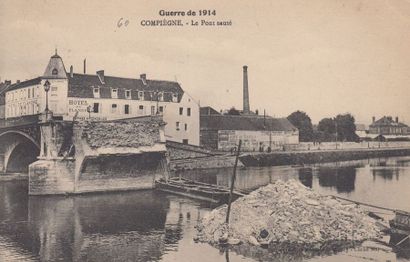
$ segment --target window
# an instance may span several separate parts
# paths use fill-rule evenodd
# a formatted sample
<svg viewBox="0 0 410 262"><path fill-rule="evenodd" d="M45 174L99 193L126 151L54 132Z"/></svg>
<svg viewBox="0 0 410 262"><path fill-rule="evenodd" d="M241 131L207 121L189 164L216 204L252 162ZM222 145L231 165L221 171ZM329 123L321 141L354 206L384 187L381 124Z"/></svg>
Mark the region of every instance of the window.
<svg viewBox="0 0 410 262"><path fill-rule="evenodd" d="M142 106L141 104L139 107L140 110L143 110L144 108L143 104Z"/></svg>
<svg viewBox="0 0 410 262"><path fill-rule="evenodd" d="M180 129L180 122L176 122L176 130L179 131Z"/></svg>
<svg viewBox="0 0 410 262"><path fill-rule="evenodd" d="M163 113L163 106L159 106L159 112L162 113Z"/></svg>
<svg viewBox="0 0 410 262"><path fill-rule="evenodd" d="M55 67L52 71L52 75L58 75L58 71Z"/></svg>
<svg viewBox="0 0 410 262"><path fill-rule="evenodd" d="M144 92L143 91L139 91L138 94L138 98L139 100L143 100L144 98Z"/></svg>
<svg viewBox="0 0 410 262"><path fill-rule="evenodd" d="M34 99L35 95L35 90L36 89L32 88L32 96Z"/></svg>
<svg viewBox="0 0 410 262"><path fill-rule="evenodd" d="M158 101L163 101L164 100L163 93L161 92L159 93L158 94Z"/></svg>
<svg viewBox="0 0 410 262"><path fill-rule="evenodd" d="M191 116L191 108L187 108L187 116Z"/></svg>
<svg viewBox="0 0 410 262"><path fill-rule="evenodd" d="M151 106L151 115L155 115L155 106Z"/></svg>
<svg viewBox="0 0 410 262"><path fill-rule="evenodd" d="M125 98L127 99L131 99L131 90L126 90L125 93Z"/></svg>
<svg viewBox="0 0 410 262"><path fill-rule="evenodd" d="M116 113L117 111L117 104L112 104L111 111L111 113Z"/></svg>
<svg viewBox="0 0 410 262"><path fill-rule="evenodd" d="M179 110L179 115L183 115L183 107L180 107Z"/></svg>
<svg viewBox="0 0 410 262"><path fill-rule="evenodd" d="M51 89L51 91L57 91L58 88L56 86L52 86Z"/></svg>
<svg viewBox="0 0 410 262"><path fill-rule="evenodd" d="M118 89L114 88L112 89L111 90L111 97L114 98L118 98Z"/></svg>
<svg viewBox="0 0 410 262"><path fill-rule="evenodd" d="M130 108L128 104L127 104L125 105L124 106L124 114L129 114L130 110Z"/></svg>
<svg viewBox="0 0 410 262"><path fill-rule="evenodd" d="M99 113L99 103L94 103L93 106L93 112L95 113Z"/></svg>
<svg viewBox="0 0 410 262"><path fill-rule="evenodd" d="M27 89L28 93L28 98L30 98L31 94L30 89Z"/></svg>
<svg viewBox="0 0 410 262"><path fill-rule="evenodd" d="M172 95L172 101L174 102L178 102L178 94L174 93Z"/></svg>
<svg viewBox="0 0 410 262"><path fill-rule="evenodd" d="M100 88L98 87L94 87L93 90L94 98L100 98Z"/></svg>
<svg viewBox="0 0 410 262"><path fill-rule="evenodd" d="M184 144L188 144L188 139L183 139L182 142Z"/></svg>
<svg viewBox="0 0 410 262"><path fill-rule="evenodd" d="M185 123L184 128L186 132L188 128L188 125Z"/></svg>

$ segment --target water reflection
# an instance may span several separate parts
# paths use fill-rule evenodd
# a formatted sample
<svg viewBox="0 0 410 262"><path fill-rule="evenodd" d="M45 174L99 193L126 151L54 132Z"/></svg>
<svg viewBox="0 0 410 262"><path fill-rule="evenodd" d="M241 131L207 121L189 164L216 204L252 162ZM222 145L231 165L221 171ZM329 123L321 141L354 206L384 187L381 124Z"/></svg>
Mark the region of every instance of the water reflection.
<svg viewBox="0 0 410 262"><path fill-rule="evenodd" d="M356 168L352 166L348 167L318 167L317 173L319 181L319 185L322 187L335 187L338 193L345 193L352 192L355 188L356 172Z"/></svg>
<svg viewBox="0 0 410 262"><path fill-rule="evenodd" d="M384 179L385 180L392 180L394 177L398 182L399 178L400 170L395 168L393 169L389 169L383 168L381 169L375 168L372 169L373 180L376 180L377 177L380 177Z"/></svg>
<svg viewBox="0 0 410 262"><path fill-rule="evenodd" d="M27 197L27 182L2 182L0 186L0 261L2 254L9 254L4 261L9 261L11 257L15 257L14 261L24 260L63 261L211 261L241 261L249 258L253 260L266 260L281 259L286 261L302 259L292 253L279 255L267 250L261 250L255 247L235 247L228 252L216 249L206 244L194 243L193 238L195 232L194 227L203 215L209 212L209 204L176 196L149 191L62 197ZM406 158L376 159L300 167L271 167L239 169L235 187L242 189L253 189L279 179L297 179L306 186L322 194L334 194L360 201L388 207L409 210L410 157ZM229 186L233 169L216 169L214 170L186 171L177 175L208 183ZM408 258L408 254L397 251L397 255Z"/></svg>
<svg viewBox="0 0 410 262"><path fill-rule="evenodd" d="M313 171L312 168L300 168L298 177L300 182L307 187L312 188L313 175Z"/></svg>

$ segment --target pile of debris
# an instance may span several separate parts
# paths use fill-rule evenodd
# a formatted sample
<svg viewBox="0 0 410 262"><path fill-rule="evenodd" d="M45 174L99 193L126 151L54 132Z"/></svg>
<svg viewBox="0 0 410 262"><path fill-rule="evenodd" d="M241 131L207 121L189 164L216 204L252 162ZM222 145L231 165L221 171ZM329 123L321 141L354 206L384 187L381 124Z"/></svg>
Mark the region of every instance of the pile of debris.
<svg viewBox="0 0 410 262"><path fill-rule="evenodd" d="M254 245L279 244L288 243L304 247L308 249L319 249L330 242L357 242L380 237L380 232L373 219L366 215L365 211L355 204L346 204L330 196L323 196L304 186L296 180L290 180L286 182L279 180L274 183L260 188L241 198L232 203L229 227L225 222L227 209L226 205L217 208L205 216L197 227L198 233L197 239L202 242L217 243L226 242L230 244L235 244L243 242L248 242Z"/></svg>
<svg viewBox="0 0 410 262"><path fill-rule="evenodd" d="M77 123L78 128L82 130L82 137L86 139L91 148L106 147L112 146L121 147L130 147L151 146L160 141L160 130L164 123L161 119L156 118L141 118L141 120L128 121L124 120L119 120L99 122L86 122L86 121Z"/></svg>

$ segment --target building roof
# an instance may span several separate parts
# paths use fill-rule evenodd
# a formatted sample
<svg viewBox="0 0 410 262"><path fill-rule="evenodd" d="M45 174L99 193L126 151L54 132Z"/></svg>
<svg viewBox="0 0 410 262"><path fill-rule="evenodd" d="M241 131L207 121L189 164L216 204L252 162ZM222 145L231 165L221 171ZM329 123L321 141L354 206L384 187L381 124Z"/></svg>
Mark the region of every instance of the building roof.
<svg viewBox="0 0 410 262"><path fill-rule="evenodd" d="M21 82L12 84L7 90L8 91L14 90L26 87L40 84L42 79L40 78L42 77L39 77L35 78Z"/></svg>
<svg viewBox="0 0 410 262"><path fill-rule="evenodd" d="M182 87L176 82L145 79L145 86L141 79L124 78L120 77L104 76L104 83L102 83L97 75L77 74L73 74L73 77L68 78L69 87L68 96L71 97L92 98L94 97L93 88L100 88L100 98L111 98L111 89L118 89L118 98L125 98L125 90L131 90L131 99L138 99L138 91L144 91L144 100L156 100L156 92L163 92L164 101L172 101L172 95L177 93L179 102L183 93Z"/></svg>
<svg viewBox="0 0 410 262"><path fill-rule="evenodd" d="M220 115L220 113L213 108L209 106L205 106L207 107L200 107L200 115Z"/></svg>
<svg viewBox="0 0 410 262"><path fill-rule="evenodd" d="M51 56L51 57L43 75L43 78L50 78L63 79L67 78L67 73L62 59L57 53L57 49L55 55Z"/></svg>
<svg viewBox="0 0 410 262"><path fill-rule="evenodd" d="M366 125L364 124L355 124L356 128L356 131L366 131L367 129Z"/></svg>
<svg viewBox="0 0 410 262"><path fill-rule="evenodd" d="M397 121L397 122L390 116L384 116L370 125L370 127L379 127L384 126L401 127L409 127L403 123Z"/></svg>
<svg viewBox="0 0 410 262"><path fill-rule="evenodd" d="M200 126L201 130L234 130L267 131L297 131L297 128L290 123L286 118L259 117L252 116L220 115L200 115Z"/></svg>

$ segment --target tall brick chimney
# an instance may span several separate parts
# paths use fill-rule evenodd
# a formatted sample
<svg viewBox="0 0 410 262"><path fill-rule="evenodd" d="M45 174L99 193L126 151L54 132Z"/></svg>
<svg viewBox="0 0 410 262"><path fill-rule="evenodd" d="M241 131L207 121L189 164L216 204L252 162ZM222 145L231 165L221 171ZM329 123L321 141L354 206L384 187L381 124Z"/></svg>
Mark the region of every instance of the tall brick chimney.
<svg viewBox="0 0 410 262"><path fill-rule="evenodd" d="M249 96L248 86L248 82L247 65L243 66L243 114L248 114L250 113Z"/></svg>
<svg viewBox="0 0 410 262"><path fill-rule="evenodd" d="M395 121L397 123L399 123L399 119L398 116L396 116Z"/></svg>

